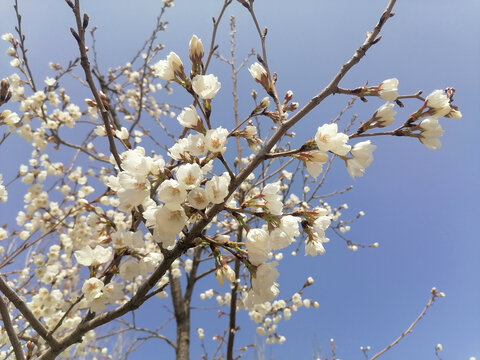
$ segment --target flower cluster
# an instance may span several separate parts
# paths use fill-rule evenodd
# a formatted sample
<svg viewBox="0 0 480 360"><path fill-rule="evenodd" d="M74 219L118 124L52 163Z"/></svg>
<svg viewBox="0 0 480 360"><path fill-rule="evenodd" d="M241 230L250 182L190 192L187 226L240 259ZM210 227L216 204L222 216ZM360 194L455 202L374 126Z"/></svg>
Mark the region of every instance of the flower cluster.
<svg viewBox="0 0 480 360"><path fill-rule="evenodd" d="M238 295L238 308L247 310L251 319L258 324L257 333L266 336L269 343L282 343L286 339L276 332L280 319L288 320L300 307L319 307L318 302L301 297L304 288L313 284L311 277L290 299L280 300L279 278L284 249L295 246L311 257L326 254L325 245L336 232L341 239L350 229L350 221L339 220L344 204L336 209L319 199L322 182L311 188L304 170L291 164L298 161L314 179L335 161L342 160L351 178L363 176L373 160L374 145L368 140L358 142L352 139L372 135L368 131L389 126L395 122L395 104L402 106L397 79L387 79L377 86L354 89L350 92L363 98L370 96L387 101L353 132L348 134L351 124L341 131L337 120L319 125L314 136L297 149L291 149L295 133L287 133L293 113L301 106L293 100L293 92L288 90L282 100L277 97L276 75L260 57L247 70L267 95L258 103L256 91L251 94L255 102L246 112L246 120L230 124L217 118L213 100L222 88L218 77L207 72L202 41L193 34L189 44L190 69L174 51L153 64L160 48L153 48L141 66L129 63L109 71L107 89L84 101L82 106L75 104L60 85L61 78L67 71L57 64L49 64L56 76L44 79L44 90L37 90L30 79L14 74L1 81L0 105L17 103L19 110L2 110L0 122L8 134L16 134L32 145L31 158L19 167L16 177L26 187L22 209L16 213L17 230L0 227L0 238L24 243L19 251L32 247L25 270L7 276L27 303L29 309L49 330L65 335L73 333L86 318L129 302L139 288L151 291L145 297L167 298L165 287L188 275L189 284L204 276L196 273L200 263L207 263L221 287L228 281L236 291L221 295L212 289L201 292L202 300L215 297L220 306L229 306ZM438 149L443 131L438 121L440 117L461 118L461 113L452 103L453 89L434 91L424 99L423 106L408 118L404 125L391 132L374 134L417 137L427 148ZM1 37L10 44L7 53L15 70L24 75L29 72L18 50L20 45L11 33ZM189 99L179 107L161 103L157 91L174 92L179 87ZM56 161L47 154L52 149L71 149L71 163ZM9 182L0 173L0 203L7 202ZM148 117L165 134L159 135L143 126L144 117ZM86 134L82 141L71 143L63 131L71 135ZM5 267L19 254L10 252L3 257ZM80 166L77 159L83 157L96 165ZM96 334L90 331L82 336L87 344ZM37 291L23 289L33 278ZM360 246L347 240L347 248L356 251ZM30 325L24 325L25 336L32 336ZM203 340L206 331L198 327L198 337ZM174 130L180 124L181 136L173 135ZM108 140L110 155L102 153ZM166 7L173 6L173 0L163 0ZM86 355L86 344L77 346ZM303 186L296 186L295 179L303 180ZM105 108L109 115L99 114L100 108ZM238 153L232 156L234 139ZM8 251L0 245L0 254ZM22 316L15 320L25 324Z"/></svg>

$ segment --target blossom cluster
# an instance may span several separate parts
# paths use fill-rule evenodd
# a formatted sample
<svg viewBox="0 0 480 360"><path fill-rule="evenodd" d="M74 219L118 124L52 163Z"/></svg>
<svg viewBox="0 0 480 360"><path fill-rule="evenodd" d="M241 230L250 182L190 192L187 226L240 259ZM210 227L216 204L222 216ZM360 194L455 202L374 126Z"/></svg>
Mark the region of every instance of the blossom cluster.
<svg viewBox="0 0 480 360"><path fill-rule="evenodd" d="M371 118L361 124L356 132L341 131L336 121L319 125L312 139L303 139L301 147L292 150L292 142L282 143L288 136L280 131L300 105L293 101L293 91L287 91L282 102L277 95L275 77L260 59L249 67L250 74L268 96L252 106L245 121L229 124L215 116L215 98L222 87L217 75L207 74L202 41L194 34L189 43L190 69L174 51L157 62L145 55L145 64L135 69L131 62L109 72L108 79L113 94L98 93L95 100L85 99L83 106L75 104L60 85L61 78L67 71L57 64L49 64L57 76L44 79L44 90L37 90L29 78L15 73L1 81L2 104L16 104L19 109L5 109L0 114L0 124L7 134L16 134L32 145L31 158L19 167L16 177L25 185L24 206L16 215L17 230L0 227L0 240L11 238L20 245L18 249L34 248L28 256L26 268L11 281L25 299L30 310L46 327L63 335L74 332L86 315L110 310L128 302L141 286L149 283L150 276L168 260L168 269L156 279L153 292L160 298L168 297L165 286L185 275L190 279L200 261L208 261L219 285L238 286L239 308L244 309L258 326L257 333L268 337L268 343L282 343L286 339L276 332L280 319L288 320L301 307L319 308L318 302L302 297L303 288L313 284L313 278L289 299L279 301L282 251L294 246L313 258L326 253L326 246L334 232L346 233L350 228L349 221L339 221L344 205L336 209L322 201L316 201L320 186L312 190L306 183L300 163L312 178L318 178L324 171L324 165L340 158L351 178L362 177L373 161L374 144L369 140L358 142L354 139L371 135L415 136L429 149L439 149L442 130L439 117L461 119L461 113L452 103L453 89L435 90L423 100L423 105L395 130L378 134L370 131L393 125L397 113L394 108L404 96L399 95L397 78L387 79L377 86L354 89L352 93L364 98L371 96L387 101L376 110ZM18 73L28 74L19 51L19 44L11 33L1 37L10 44L7 54ZM189 96L189 101L176 109L161 101L157 92L167 95L178 87ZM166 134L158 137L138 124L145 113ZM49 153L60 148L75 152L70 163L55 160ZM62 132L69 131L87 133L83 141L72 144ZM0 173L0 204L8 201L8 183ZM259 135L269 126L283 137L271 146L269 137ZM5 267L19 254L0 246ZM230 305L232 296L232 292L217 296L218 305ZM96 166L80 165L76 160L83 155ZM200 293L202 299L212 298L216 292L212 289ZM36 292L26 289L31 277L35 277ZM170 259L180 243L185 254ZM84 334L85 344L96 337L94 331ZM202 248L202 260L192 256L193 249ZM304 186L300 191L293 184L295 179L302 179ZM99 111L102 107L109 111L108 123ZM32 332L28 325L19 321L28 337ZM356 251L359 246L347 240L347 248ZM180 125L181 136L172 135L171 130ZM88 353L86 345L78 345L79 354ZM241 264L241 270L231 268L233 260ZM111 155L103 154L107 139ZM234 139L237 145L237 155L232 159ZM198 336L203 339L205 330L198 328ZM5 345L5 334L0 331L0 341ZM166 7L174 6L171 0L164 0Z"/></svg>

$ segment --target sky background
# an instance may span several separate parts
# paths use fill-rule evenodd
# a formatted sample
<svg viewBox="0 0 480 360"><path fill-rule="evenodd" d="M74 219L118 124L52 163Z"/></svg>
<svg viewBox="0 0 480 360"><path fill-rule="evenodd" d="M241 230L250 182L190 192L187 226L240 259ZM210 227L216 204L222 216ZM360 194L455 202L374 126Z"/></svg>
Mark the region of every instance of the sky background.
<svg viewBox="0 0 480 360"><path fill-rule="evenodd" d="M367 215L353 224L348 236L352 241L364 243L380 242L380 248L349 251L342 240L330 232L326 255L314 258L285 256L280 268L281 297L289 297L309 275L317 281L304 295L320 302L320 309L302 309L289 320L279 323L279 333L286 336L287 343L267 348L267 356L277 360L309 359L315 351L322 349L322 357L329 356L329 338L335 338L338 357L345 360L364 358L358 347L370 345L372 355L390 343L407 328L426 304L432 286L446 293L446 298L440 299L410 335L383 356L384 360L409 359L434 359L434 346L443 343L442 359L458 360L480 355L480 244L477 230L480 175L479 148L480 40L480 2L473 0L450 1L444 0L404 0L395 5L395 15L385 26L382 39L341 82L341 87L352 88L368 83L374 86L387 78L398 77L400 94L410 94L423 89L424 94L450 86L456 87L455 102L463 113L462 120L441 119L445 131L442 148L433 152L412 138L373 138L375 159L363 178L352 180L339 161L325 184L325 193L354 184L354 190L328 200L334 207L348 202L345 219L352 218L362 209ZM278 74L277 88L281 94L291 89L301 106L322 89L364 40L366 32L372 29L386 5L386 0L340 0L267 1L257 0L255 6L260 25L268 27L267 49L270 68ZM89 13L91 26L97 25L97 48L102 69L125 64L150 34L161 5L161 1L85 0L82 8ZM65 63L77 55L76 45L68 29L75 24L71 10L59 0L23 0L19 2L32 69L38 83L51 74L47 62ZM166 46L161 58L175 50L186 63L190 38L194 33L208 45L212 27L211 17L217 15L223 0L179 0L164 18L169 24L158 40ZM246 10L236 2L227 11L218 35L219 52L228 55L228 18L236 15L238 37L238 59L252 48L261 49ZM337 95L321 104L295 127L297 146L312 137L319 126L335 117L350 98ZM230 75L226 64L214 61L209 70L221 78L222 90L214 101L214 122L231 128ZM0 150L0 171L9 180L31 151L22 139L11 139ZM193 329L204 326L207 339L224 330L224 323L213 321L217 313L213 311L194 311ZM240 78L240 111L244 116L250 112L249 94L253 88L262 93L245 69ZM164 309L152 300L144 314L136 314L141 325L153 327L162 322ZM0 0L0 33L13 32L15 21L10 0ZM364 121L383 103L373 98L367 103L359 102L344 115L347 122L354 113ZM162 358L173 358L173 354L162 345L152 340L130 359L158 358L159 348L166 353ZM254 327L244 312L240 318L239 347L255 341ZM404 109L397 109L397 123L404 120L421 103L406 99ZM68 93L79 103L89 95L67 82ZM0 78L13 73L6 55L0 59ZM200 353L197 337L192 333L192 359L199 359ZM3 219L13 219L4 204L0 209ZM248 351L243 358L255 359L254 351ZM195 302L199 306L214 306L212 302ZM221 290L217 285L206 281L205 286ZM22 204L6 203L10 206L21 208ZM0 47L3 53L7 46L3 41ZM206 341L211 354L212 344Z"/></svg>

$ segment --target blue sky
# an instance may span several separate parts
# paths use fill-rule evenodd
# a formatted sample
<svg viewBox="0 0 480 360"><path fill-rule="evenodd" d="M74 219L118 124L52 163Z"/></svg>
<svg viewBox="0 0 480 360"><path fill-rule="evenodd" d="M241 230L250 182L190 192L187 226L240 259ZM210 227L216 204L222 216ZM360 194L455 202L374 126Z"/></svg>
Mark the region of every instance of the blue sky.
<svg viewBox="0 0 480 360"><path fill-rule="evenodd" d="M480 246L477 232L480 171L478 136L479 132L480 48L478 15L480 10L479 1L424 0L420 1L399 1L395 9L396 14L385 27L382 39L341 82L341 87L352 88L368 83L374 85L390 77L398 77L402 95L424 89L424 94L449 86L456 87L455 102L464 114L461 120L443 119L443 148L433 152L411 138L375 138L375 159L364 177L353 181L340 163L325 184L325 193L354 184L354 190L329 200L335 206L347 202L346 219L363 210L368 215L353 224L348 236L351 240L364 243L379 242L381 247L350 252L333 233L325 255L312 259L301 255L283 260L280 270L281 294L286 297L310 274L317 281L304 295L320 302L319 310L301 309L289 322L281 321L279 332L288 338L285 344L271 346L267 352L274 359L310 358L313 350L323 348L323 357L328 356L328 340L335 337L340 359L362 358L359 346L371 345L374 353L390 343L413 321L425 304L434 285L448 297L440 299L414 331L382 358L386 360L405 359L433 359L435 344L444 344L443 359L468 359L471 355L480 358ZM270 68L279 74L277 86L281 94L291 89L300 105L319 92L362 42L386 5L387 0L291 1L256 1L259 23L269 28L267 43ZM125 63L151 31L161 2L148 0L135 1L107 0L100 2L84 1L84 9L90 14L90 25L98 25L97 37L100 62L103 69ZM38 82L49 75L48 61L64 63L78 54L68 29L74 24L71 11L63 2L23 0L20 4L31 62ZM161 57L173 50L186 60L190 35L197 34L207 45L211 30L211 17L217 15L222 1L179 1L167 12L168 29L159 39L167 47ZM235 2L227 12L219 34L220 52L228 52L228 17L236 15L238 35L238 58L260 45L246 11ZM295 128L298 145L312 136L317 127L334 117L349 99L337 94L317 108ZM231 116L229 72L226 64L212 62L210 71L218 75L223 85L221 94L214 102L217 112L213 121L227 125ZM11 141L0 148L0 172L10 173L28 152L21 140ZM195 312L193 328L204 327L208 338L225 325L209 327L216 312ZM252 87L260 91L246 70L240 77L240 95L245 114L249 112L248 97ZM4 14L0 27L0 33L13 32L14 18L9 0L0 1L0 13ZM347 121L355 112L362 120L383 103L372 99L367 103L358 103L345 116ZM243 314L238 346L254 341L253 327ZM138 316L145 325L154 327L152 311L161 322L163 307L151 302L148 316ZM160 344L152 342L144 347L134 359L153 358ZM405 100L405 109L397 109L399 122L414 111L417 103ZM7 57L0 61L0 78L11 74ZM70 93L81 102L86 95L72 87ZM199 358L198 342L194 338L192 358ZM253 351L244 357L253 360ZM199 306L214 305L198 301ZM6 218L4 205L0 210Z"/></svg>

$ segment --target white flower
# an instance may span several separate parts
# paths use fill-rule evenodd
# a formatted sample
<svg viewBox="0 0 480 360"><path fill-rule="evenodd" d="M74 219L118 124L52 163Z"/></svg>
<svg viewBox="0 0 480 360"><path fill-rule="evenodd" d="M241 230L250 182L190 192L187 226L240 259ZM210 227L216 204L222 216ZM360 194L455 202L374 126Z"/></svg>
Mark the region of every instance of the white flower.
<svg viewBox="0 0 480 360"><path fill-rule="evenodd" d="M10 66L15 67L19 67L20 65L20 60L17 58L15 58L10 61Z"/></svg>
<svg viewBox="0 0 480 360"><path fill-rule="evenodd" d="M95 127L94 131L97 136L107 136L107 134L106 129L104 125L100 125Z"/></svg>
<svg viewBox="0 0 480 360"><path fill-rule="evenodd" d="M20 118L16 113L9 110L4 110L4 111L0 113L0 121L2 121L7 125L14 125L20 122L21 119Z"/></svg>
<svg viewBox="0 0 480 360"><path fill-rule="evenodd" d="M462 118L462 114L455 106L455 108L451 106L451 109L450 112L444 117L456 119L460 119Z"/></svg>
<svg viewBox="0 0 480 360"><path fill-rule="evenodd" d="M366 168L370 165L373 160L373 152L376 148L376 146L372 144L370 140L355 144L351 150L353 157L346 160L347 170L352 177L359 177L363 176Z"/></svg>
<svg viewBox="0 0 480 360"><path fill-rule="evenodd" d="M394 116L398 113L394 110L394 104L389 102L387 102L378 108L373 117L375 117L374 118L376 122L376 126L380 127L384 127L389 125L393 123L395 119L394 120Z"/></svg>
<svg viewBox="0 0 480 360"><path fill-rule="evenodd" d="M11 33L6 33L0 36L1 39L8 42L12 42L14 39L13 34Z"/></svg>
<svg viewBox="0 0 480 360"><path fill-rule="evenodd" d="M205 136L205 145L208 151L215 153L222 153L226 150L225 145L227 141L228 130L222 127L214 129L209 129Z"/></svg>
<svg viewBox="0 0 480 360"><path fill-rule="evenodd" d="M128 150L121 154L122 162L122 166L124 170L139 179L145 179L151 171L153 166L153 159L145 156L145 151L143 147L138 147L132 150Z"/></svg>
<svg viewBox="0 0 480 360"><path fill-rule="evenodd" d="M263 303L267 301L269 302L273 300L279 293L278 284L275 282L279 275L279 273L276 267L279 264L276 262L262 264L257 267L255 275L251 280L252 285L252 289L255 294L255 303Z"/></svg>
<svg viewBox="0 0 480 360"><path fill-rule="evenodd" d="M450 105L450 101L444 90L435 90L426 97L425 105L434 111L431 115L435 115L435 117L441 117L446 115L450 113L451 109Z"/></svg>
<svg viewBox="0 0 480 360"><path fill-rule="evenodd" d="M166 60L161 60L153 65L153 69L154 75L166 81L171 81L175 80L175 77L178 76L183 77L184 75L183 68L183 64L181 60L176 53L170 52Z"/></svg>
<svg viewBox="0 0 480 360"><path fill-rule="evenodd" d="M398 97L398 86L399 82L397 78L392 78L390 79L384 80L379 86L379 91L378 93L380 98L387 101L393 101L397 99Z"/></svg>
<svg viewBox="0 0 480 360"><path fill-rule="evenodd" d="M52 86L54 85L56 81L55 78L47 77L44 81L47 86Z"/></svg>
<svg viewBox="0 0 480 360"><path fill-rule="evenodd" d="M421 132L419 140L429 149L435 150L441 147L442 143L438 138L443 135L444 132L442 127L441 127L437 118L433 117L428 117L421 122L420 125Z"/></svg>
<svg viewBox="0 0 480 360"><path fill-rule="evenodd" d="M325 152L330 151L336 154L341 156L345 156L350 150L351 146L346 144L349 138L346 134L342 133L338 133L338 125L335 123L331 124L325 124L318 128L317 132L315 136L315 141L318 147L318 149Z"/></svg>
<svg viewBox="0 0 480 360"><path fill-rule="evenodd" d="M203 173L201 168L198 164L194 163L195 164L185 164L179 167L176 174L176 177L179 183L183 185L187 190L193 189L199 185L203 178Z"/></svg>
<svg viewBox="0 0 480 360"><path fill-rule="evenodd" d="M188 142L187 148L189 153L194 156L201 156L206 155L208 150L207 149L205 143L205 137L203 134L199 133L200 134L190 134L187 138L187 144Z"/></svg>
<svg viewBox="0 0 480 360"><path fill-rule="evenodd" d="M128 130L124 127L123 126L120 130L116 130L115 133L116 137L122 140L126 140L129 136Z"/></svg>
<svg viewBox="0 0 480 360"><path fill-rule="evenodd" d="M119 273L120 277L127 281L131 281L135 277L140 274L140 268L139 263L133 260L129 260L122 262L119 268Z"/></svg>
<svg viewBox="0 0 480 360"><path fill-rule="evenodd" d="M174 72L169 63L168 60L161 60L154 64L153 67L154 76L161 78L163 80L167 81L171 81L175 80L175 76Z"/></svg>
<svg viewBox="0 0 480 360"><path fill-rule="evenodd" d="M227 172L219 176L214 176L206 183L205 188L207 198L211 203L215 204L219 204L223 202L228 194L228 188L230 181L230 177Z"/></svg>
<svg viewBox="0 0 480 360"><path fill-rule="evenodd" d="M83 248L74 252L74 255L78 263L85 266L97 266L101 264L105 263L112 258L113 253L113 249L111 247L105 248L99 245L97 245L94 250L89 245Z"/></svg>
<svg viewBox="0 0 480 360"><path fill-rule="evenodd" d="M186 138L182 138L177 140L177 141L173 146L168 149L168 155L174 159L179 161L184 159L185 158L189 159L189 142Z"/></svg>
<svg viewBox="0 0 480 360"><path fill-rule="evenodd" d="M262 191L262 195L265 201L266 210L273 215L282 215L283 204L281 200L283 198L278 194L280 191L280 182L272 183L266 185Z"/></svg>
<svg viewBox="0 0 480 360"><path fill-rule="evenodd" d="M104 283L100 280L96 278L91 278L87 280L83 284L82 288L82 292L85 296L86 299L89 303L94 300L102 296L103 295L102 291L104 287Z"/></svg>
<svg viewBox="0 0 480 360"><path fill-rule="evenodd" d="M194 106L190 105L189 107L185 107L183 111L177 116L177 119L181 125L187 128L192 128L196 126L200 120L200 119L196 110Z"/></svg>
<svg viewBox="0 0 480 360"><path fill-rule="evenodd" d="M212 99L217 93L221 87L221 83L219 82L217 77L212 74L207 75L196 75L193 79L192 83L192 87L196 94L201 98L205 100Z"/></svg>
<svg viewBox="0 0 480 360"><path fill-rule="evenodd" d="M175 209L171 209L165 206L161 206L155 209L154 216L154 228L153 239L158 242L161 242L163 246L168 247L173 246L175 242L176 237L185 225L188 219L184 211L181 207Z"/></svg>
<svg viewBox="0 0 480 360"><path fill-rule="evenodd" d="M328 156L326 153L319 151L310 151L307 155L308 159L304 162L308 172L312 177L317 178L323 170L323 164L328 160Z"/></svg>
<svg viewBox="0 0 480 360"><path fill-rule="evenodd" d="M229 282L234 282L236 277L234 270L227 264L225 264L215 270L215 276L218 283L222 286L224 285L224 281L225 279Z"/></svg>
<svg viewBox="0 0 480 360"><path fill-rule="evenodd" d="M270 232L270 236L269 245L272 250L279 250L284 248L290 245L294 241L296 237L300 235L298 222L300 222L300 218L289 215L282 217L279 227Z"/></svg>
<svg viewBox="0 0 480 360"><path fill-rule="evenodd" d="M326 229L330 226L331 220L330 216L324 215L320 215L314 222L312 226L312 231L305 245L305 255L309 255L313 257L317 256L318 254L322 255L325 253L325 249L322 244L330 241L325 235Z"/></svg>
<svg viewBox="0 0 480 360"><path fill-rule="evenodd" d="M325 254L325 249L323 245L324 241L322 240L326 239L329 240L326 238L313 238L315 239L308 240L305 246L305 255L309 255L313 257L314 257L320 254L321 255Z"/></svg>
<svg viewBox="0 0 480 360"><path fill-rule="evenodd" d="M141 179L125 171L121 171L117 177L111 176L107 178L107 185L111 188L116 191L120 201L119 209L123 211L130 211L134 207L140 205L150 194L150 183L145 179Z"/></svg>
<svg viewBox="0 0 480 360"><path fill-rule="evenodd" d="M190 205L191 206L196 209L200 210L204 209L208 206L209 202L207 198L205 189L201 188L198 187L191 190L188 194L187 200Z"/></svg>
<svg viewBox="0 0 480 360"><path fill-rule="evenodd" d="M159 200L165 203L166 206L172 207L177 207L184 202L187 194L185 187L176 180L170 179L162 182L157 192Z"/></svg>
<svg viewBox="0 0 480 360"><path fill-rule="evenodd" d="M331 218L327 215L321 215L314 221L313 226L314 231L320 235L318 236L324 237L326 229L330 226L331 222ZM328 242L328 238L327 241L322 241L324 242Z"/></svg>
<svg viewBox="0 0 480 360"><path fill-rule="evenodd" d="M268 254L271 250L270 243L270 239L268 234L265 230L261 229L251 229L247 234L247 238L245 243L248 253L248 258L250 262L254 265L258 265L267 261L269 257Z"/></svg>

